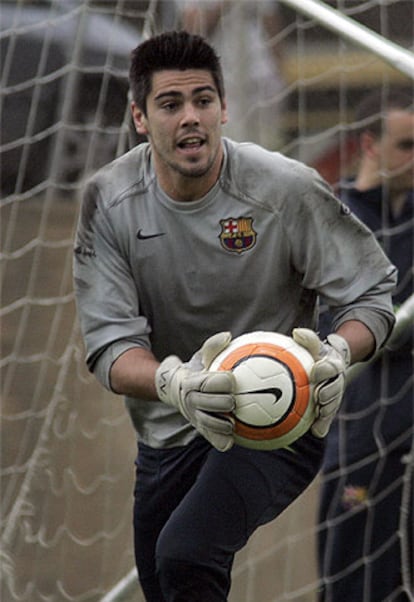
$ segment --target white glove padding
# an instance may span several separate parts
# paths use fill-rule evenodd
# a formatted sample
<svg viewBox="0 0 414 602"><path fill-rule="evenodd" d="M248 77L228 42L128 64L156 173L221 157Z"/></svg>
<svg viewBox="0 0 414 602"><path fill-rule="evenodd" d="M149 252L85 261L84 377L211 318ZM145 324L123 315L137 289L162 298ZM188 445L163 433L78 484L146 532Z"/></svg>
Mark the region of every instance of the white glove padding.
<svg viewBox="0 0 414 602"><path fill-rule="evenodd" d="M326 436L336 413L339 408L345 389L345 372L350 363L350 350L347 342L342 336L335 334L328 335L326 341L322 342L314 331L304 328L297 328L292 331L293 339L309 351L315 361L311 371L310 378L315 387L314 396L317 406L317 417L310 430L315 436L322 438Z"/></svg>
<svg viewBox="0 0 414 602"><path fill-rule="evenodd" d="M176 408L195 428L202 435L219 451L226 451L231 448L234 442L233 435L233 423L230 416L222 416L234 409L235 403L233 393L235 384L232 372L226 371L208 372L209 367L216 356L228 346L232 338L230 333L224 332L215 335L206 340L200 350L195 353L188 363L183 363L177 356L169 356L163 360L156 372L155 383L159 399L167 404Z"/></svg>

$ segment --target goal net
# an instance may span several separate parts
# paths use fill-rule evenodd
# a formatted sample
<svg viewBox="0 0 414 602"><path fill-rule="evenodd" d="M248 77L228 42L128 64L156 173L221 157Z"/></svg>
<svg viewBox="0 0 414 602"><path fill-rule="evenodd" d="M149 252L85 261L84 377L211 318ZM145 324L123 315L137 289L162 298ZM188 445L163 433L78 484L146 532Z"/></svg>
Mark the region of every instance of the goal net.
<svg viewBox="0 0 414 602"><path fill-rule="evenodd" d="M393 58L396 48L410 62L414 36L414 8L412 0L332 0L326 4L361 27L361 39L368 30L391 44L388 53L369 48L286 1L211 0L204 12L195 11L205 3L180 0L0 0L1 119L1 349L1 600L12 602L127 600L144 600L136 582L132 545L132 494L136 445L134 433L121 400L103 390L87 371L77 323L72 285L72 243L83 179L136 143L129 121L127 73L130 50L150 34L184 25L206 35L219 49L225 69L230 118L225 134L240 140L253 140L316 167L333 186L353 173L355 162L355 106L367 90L376 89L384 98L395 85L414 89L413 78ZM327 524L317 524L320 478L280 519L258 531L236 558L230 602L314 602L321 583L317 568L316 540ZM407 554L409 527L403 521L409 505L411 479L407 478L398 534L407 597L413 600L412 573ZM412 302L400 313L403 333L413 326ZM413 386L412 375L392 398L381 400L384 405L394 403ZM371 561L367 550L355 561L361 565Z"/></svg>

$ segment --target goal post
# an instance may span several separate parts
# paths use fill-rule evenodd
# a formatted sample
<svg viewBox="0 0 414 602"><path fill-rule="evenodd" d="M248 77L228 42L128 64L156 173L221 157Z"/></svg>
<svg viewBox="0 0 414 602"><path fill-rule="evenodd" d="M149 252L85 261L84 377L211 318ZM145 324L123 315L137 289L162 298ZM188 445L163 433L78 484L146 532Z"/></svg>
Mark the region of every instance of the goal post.
<svg viewBox="0 0 414 602"><path fill-rule="evenodd" d="M397 44L371 30L367 27L328 5L320 0L279 0L284 4L315 20L335 34L372 53L380 57L385 61L409 77L414 79L414 54L408 50L403 48Z"/></svg>

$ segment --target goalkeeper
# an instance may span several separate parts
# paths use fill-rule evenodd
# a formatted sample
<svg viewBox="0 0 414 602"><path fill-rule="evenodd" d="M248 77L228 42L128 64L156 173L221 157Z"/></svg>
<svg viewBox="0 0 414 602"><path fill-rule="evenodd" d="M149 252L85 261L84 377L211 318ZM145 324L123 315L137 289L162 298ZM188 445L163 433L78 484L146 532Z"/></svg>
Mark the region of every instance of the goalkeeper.
<svg viewBox="0 0 414 602"><path fill-rule="evenodd" d="M344 372L349 363L367 358L386 341L394 322L391 299L397 273L368 229L345 209L318 175L304 165L252 144L239 144L222 137L221 129L227 118L222 72L216 52L203 38L183 32L168 32L145 41L132 52L130 72L133 120L138 133L148 137L148 143L141 144L95 174L86 185L75 244L74 273L79 316L86 345L88 366L105 387L125 397L138 440L134 516L135 552L140 583L148 602L179 601L217 602L227 600L234 556L258 527L274 519L309 486L321 466L325 436L343 395ZM221 414L234 408L232 374L206 372L213 358L230 343L231 338L256 329L291 334L313 354L318 415L309 432L292 445L293 450L255 451L233 445L233 423ZM327 297L334 313L333 331L323 343L315 332L317 295Z"/></svg>

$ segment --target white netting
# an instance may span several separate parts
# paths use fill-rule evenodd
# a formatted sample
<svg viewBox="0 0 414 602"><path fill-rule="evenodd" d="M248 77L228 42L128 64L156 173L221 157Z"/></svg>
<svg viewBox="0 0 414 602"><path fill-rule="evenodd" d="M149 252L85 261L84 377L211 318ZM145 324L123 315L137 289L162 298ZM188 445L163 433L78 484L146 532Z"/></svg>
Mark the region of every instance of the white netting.
<svg viewBox="0 0 414 602"><path fill-rule="evenodd" d="M128 52L148 34L179 24L179 14L173 0L47 0L0 2L2 136L1 141L2 186L1 224L2 232L1 366L2 410L1 441L1 598L6 602L31 602L71 600L97 602L133 567L131 516L135 438L121 400L104 392L87 372L76 320L71 276L72 240L78 209L78 193L84 176L128 148L127 92ZM354 104L367 89L377 85L383 90L397 83L410 84L408 77L379 57L348 42L280 2L276 19L271 18L272 2L228 0L219 11L215 38L219 44L220 32L239 43L231 58L234 81L229 83L234 119L227 131L237 138L250 138L315 165L332 184L350 170ZM315 556L317 482L278 522L258 531L236 560L231 600L237 602L313 601L318 587ZM413 47L413 0L338 0L329 4L405 49ZM249 94L252 70L261 80ZM131 599L141 599L135 587Z"/></svg>

